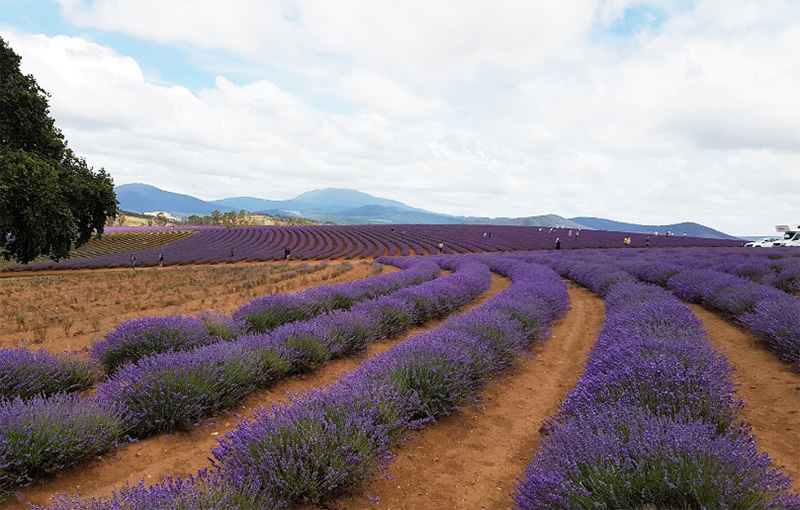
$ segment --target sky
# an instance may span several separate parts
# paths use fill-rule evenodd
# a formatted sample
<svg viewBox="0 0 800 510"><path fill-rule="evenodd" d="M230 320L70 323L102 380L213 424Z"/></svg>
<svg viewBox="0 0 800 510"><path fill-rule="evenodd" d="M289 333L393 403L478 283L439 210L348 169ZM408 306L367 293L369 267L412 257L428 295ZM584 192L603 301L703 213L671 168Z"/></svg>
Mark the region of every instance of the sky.
<svg viewBox="0 0 800 510"><path fill-rule="evenodd" d="M492 0L0 0L0 35L22 59L22 70L50 94L50 113L72 149L94 168L105 168L116 184L142 183L207 200L244 196L282 200L316 189L349 188L442 214L515 218L555 213L564 217L589 216L657 226L691 220L735 236L771 235L777 223L800 221L800 3L796 0Z"/></svg>

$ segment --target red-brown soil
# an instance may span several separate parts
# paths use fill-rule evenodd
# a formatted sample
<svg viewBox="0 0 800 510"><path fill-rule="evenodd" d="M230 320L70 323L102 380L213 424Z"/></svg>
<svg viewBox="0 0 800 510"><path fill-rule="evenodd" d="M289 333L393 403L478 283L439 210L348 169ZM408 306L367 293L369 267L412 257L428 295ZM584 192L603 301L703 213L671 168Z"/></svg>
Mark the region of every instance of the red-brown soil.
<svg viewBox="0 0 800 510"><path fill-rule="evenodd" d="M511 491L541 440L541 421L557 412L559 402L580 376L587 351L591 347L604 318L603 303L591 293L571 283L569 290L572 309L554 325L551 338L531 349L531 354L497 381L490 382L481 392L479 404L467 407L417 433L399 447L388 471L392 478L379 477L351 496L325 503L328 509L511 509ZM280 381L275 387L251 395L239 408L202 424L190 432L156 436L127 446L19 491L24 500L0 502L0 510L26 508L27 501L45 506L54 492L104 497L127 482L133 484L142 479L153 484L168 475L190 475L210 465L207 459L218 438L236 426L237 413L247 418L258 406L287 400L287 392L298 392L333 382L343 373L353 369L365 360L401 341L406 337L374 344L363 355L333 362L311 374ZM795 491L800 487L800 448L798 420L800 377L748 333L700 308L692 308L702 320L715 346L724 347L741 383L739 390L748 407L747 420L753 425L759 447L768 452L775 463L786 465L785 472L793 477ZM291 292L324 283L321 272L265 285L264 290L248 289L245 297L224 294L225 285L220 285L214 310L228 313L253 297L251 292ZM509 285L508 280L494 275L492 288L471 306L476 306ZM361 278L371 274L371 265L355 263L356 268L333 280ZM54 338L41 345L56 351L65 350L65 340L73 350L75 340ZM208 308L201 305L202 298L196 298L180 306L180 313L192 313ZM109 332L121 320L110 311L103 328ZM31 295L42 296L41 285L31 287ZM13 329L13 322L3 319L0 326ZM142 315L155 315L151 310L136 310ZM183 289L177 276L173 287ZM98 332L91 332L89 342L98 337ZM108 291L107 300L117 299ZM129 293L123 286L119 292Z"/></svg>
<svg viewBox="0 0 800 510"><path fill-rule="evenodd" d="M362 279L373 274L372 261L353 261L348 271L341 261L319 262L273 262L157 267L128 269L61 271L26 273L0 273L0 299L2 303L0 318L0 347L9 348L26 347L33 350L44 348L52 352L74 351L82 354L95 342L103 338L124 321L144 317L176 314L193 315L206 310L227 314L256 297L282 292L296 292L315 286ZM383 272L397 271L394 266L383 266Z"/></svg>

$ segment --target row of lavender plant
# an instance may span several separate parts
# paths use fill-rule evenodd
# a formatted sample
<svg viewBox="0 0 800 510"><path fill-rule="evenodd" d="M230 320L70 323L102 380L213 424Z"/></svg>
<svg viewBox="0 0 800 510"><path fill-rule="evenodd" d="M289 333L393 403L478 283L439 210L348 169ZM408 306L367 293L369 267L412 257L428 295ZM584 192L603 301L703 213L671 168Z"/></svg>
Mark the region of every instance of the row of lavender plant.
<svg viewBox="0 0 800 510"><path fill-rule="evenodd" d="M752 282L736 276L708 269L680 268L666 280L665 286L681 299L700 304L705 307L722 313L748 327L784 360L796 364L800 370L800 320L800 297L790 295L776 289ZM650 267L643 273L630 268L634 275L643 279L649 277L659 269ZM663 270L672 272L668 265Z"/></svg>
<svg viewBox="0 0 800 510"><path fill-rule="evenodd" d="M390 262L404 270L395 273L373 276L362 281L319 287L303 293L266 296L241 307L232 318L217 313L205 312L195 317L171 316L136 319L122 323L104 339L92 346L91 357L92 363L85 363L71 355L56 355L43 350L33 353L26 349L0 349L0 401L18 398L27 399L35 395L47 395L85 390L92 386L106 373L113 373L120 365L153 354L191 349L221 341L230 341L247 332L267 330L266 320L257 318L271 313L270 328L292 320L305 318L341 307L348 307L357 301L370 299L410 285L417 284L439 276L440 268L434 261L422 259L393 259L385 258L375 263Z"/></svg>
<svg viewBox="0 0 800 510"><path fill-rule="evenodd" d="M58 393L66 393L84 390L92 386L100 377L100 373L93 365L85 363L71 354L59 355L51 353L44 349L34 352L24 348L16 349L2 348L0 352L0 402L16 399L29 399L35 396L46 396Z"/></svg>
<svg viewBox="0 0 800 510"><path fill-rule="evenodd" d="M40 476L76 464L100 451L108 451L127 437L141 438L156 432L191 426L200 420L237 403L255 388L267 386L280 377L309 370L331 359L364 349L368 343L400 332L415 324L442 317L468 303L489 287L491 276L485 265L474 263L456 267L454 273L416 286L407 287L390 295L356 304L349 310L337 310L310 320L285 325L269 333L244 335L233 341L212 344L189 351L153 355L123 366L97 389L97 396L89 399L73 398L70 406L61 405L65 399L58 395L50 400L39 398L27 403L18 398L0 405L0 494ZM93 425L97 420L115 424L98 431ZM97 448L76 448L73 444L97 444Z"/></svg>
<svg viewBox="0 0 800 510"><path fill-rule="evenodd" d="M717 270L698 267L694 264L684 265L686 259L670 257L668 261L661 259L640 260L636 259L617 259L616 264L640 280L664 286L681 299L701 305L706 308L719 312L748 327L785 361L797 364L800 370L800 322L795 319L800 316L800 298L772 287ZM721 263L712 265L721 269ZM701 252L693 258L700 258ZM761 261L766 263L769 259L765 258Z"/></svg>
<svg viewBox="0 0 800 510"><path fill-rule="evenodd" d="M662 253L654 250L646 255L663 260L665 255L674 263L684 268L709 269L734 275L743 278L796 295L800 295L800 250L793 248L770 249L766 250L743 248L697 248L693 249L669 249Z"/></svg>
<svg viewBox="0 0 800 510"><path fill-rule="evenodd" d="M627 282L617 268L595 264L585 268L576 262L569 272L590 288L603 289L608 315L575 390L570 392L557 415L546 424L546 439L519 481L513 497L519 510L548 509L687 508L728 509L800 509L800 496L789 493L790 479L771 467L767 454L758 454L750 428L741 418L743 403L735 397L730 365L720 353L712 349L698 319L667 291L649 284Z"/></svg>
<svg viewBox="0 0 800 510"><path fill-rule="evenodd" d="M435 262L423 259L386 259L375 261L379 263L391 263L404 270L394 273L377 275L359 281L316 287L301 293L268 295L256 299L242 306L229 317L218 314L205 313L197 317L172 316L139 318L122 323L104 339L92 345L90 359L100 364L107 374L112 374L123 365L154 354L190 350L224 340L229 341L241 335L250 333L263 334L287 323L308 319L334 310L350 308L355 303L385 295L402 288L428 281L439 276L440 268Z"/></svg>
<svg viewBox="0 0 800 510"><path fill-rule="evenodd" d="M774 288L716 270L681 266L680 260L669 253L657 254L645 250L621 254L604 251L589 255L575 252L564 254L559 257L533 256L534 260L552 259L551 263L565 276L580 281L582 272L598 272L603 282L589 280L587 284L592 290L603 296L603 287L621 280L630 281L636 279L666 287L680 298L719 312L748 327L784 360L798 365L800 370L800 320L800 298ZM608 269L610 264L615 270Z"/></svg>
<svg viewBox="0 0 800 510"><path fill-rule="evenodd" d="M253 419L244 421L212 451L218 468L214 473L204 472L189 480L169 479L147 488L144 483L123 489L108 499L82 501L67 497L54 498L53 510L212 508L248 509L287 508L299 502L318 502L359 486L391 461L391 448L410 431L449 413L475 398L475 392L489 379L507 367L534 341L544 338L554 318L564 313L569 305L565 285L550 269L518 261L494 260L492 268L513 278L511 286L479 307L450 320L434 331L420 334L364 363L359 369L342 377L338 383L296 396L291 403L260 410Z"/></svg>
<svg viewBox="0 0 800 510"><path fill-rule="evenodd" d="M256 388L269 386L280 378L313 370L332 359L344 357L364 350L369 343L398 334L413 325L441 318L472 301L490 286L490 273L484 265L472 263L459 265L454 273L420 285L407 287L392 294L357 304L349 310L337 310L306 321L300 321L284 325L268 333L242 335L234 341L208 345L192 351L169 353L142 358L135 363L124 365L104 383L98 386L97 399L120 408L129 434L139 439L157 432L191 427L199 420L235 404Z"/></svg>

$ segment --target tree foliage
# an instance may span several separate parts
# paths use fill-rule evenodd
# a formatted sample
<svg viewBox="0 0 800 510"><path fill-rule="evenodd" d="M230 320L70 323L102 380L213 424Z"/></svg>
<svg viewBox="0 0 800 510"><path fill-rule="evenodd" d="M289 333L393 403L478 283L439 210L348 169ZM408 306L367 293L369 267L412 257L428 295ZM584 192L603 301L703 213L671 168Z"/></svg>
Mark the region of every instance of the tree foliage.
<svg viewBox="0 0 800 510"><path fill-rule="evenodd" d="M69 149L62 134L49 114L48 94L40 87L32 75L23 75L20 69L21 57L0 37L0 251L6 260L14 259L23 264L43 255L57 261L68 256L71 248L83 245L91 239L93 234L102 235L107 219L117 217L118 207L112 179L103 169L95 171Z"/></svg>

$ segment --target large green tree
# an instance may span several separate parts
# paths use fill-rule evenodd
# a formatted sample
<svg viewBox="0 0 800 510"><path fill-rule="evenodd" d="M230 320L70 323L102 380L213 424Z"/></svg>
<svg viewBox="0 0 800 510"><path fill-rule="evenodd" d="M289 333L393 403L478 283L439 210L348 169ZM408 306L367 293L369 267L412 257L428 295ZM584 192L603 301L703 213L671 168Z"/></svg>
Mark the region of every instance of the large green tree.
<svg viewBox="0 0 800 510"><path fill-rule="evenodd" d="M23 75L20 69L21 57L0 37L0 252L5 259L27 263L42 255L57 260L68 257L71 248L83 245L91 239L93 234L102 235L107 219L117 217L118 208L113 181L103 168L96 172L69 149L62 134L49 114L48 94L40 87L32 75Z"/></svg>

